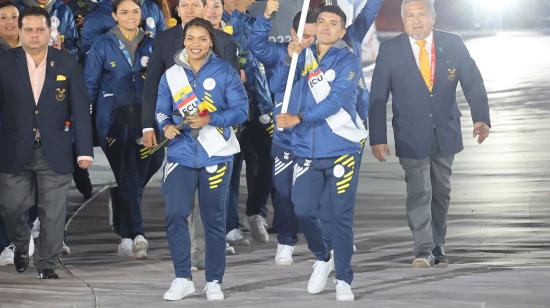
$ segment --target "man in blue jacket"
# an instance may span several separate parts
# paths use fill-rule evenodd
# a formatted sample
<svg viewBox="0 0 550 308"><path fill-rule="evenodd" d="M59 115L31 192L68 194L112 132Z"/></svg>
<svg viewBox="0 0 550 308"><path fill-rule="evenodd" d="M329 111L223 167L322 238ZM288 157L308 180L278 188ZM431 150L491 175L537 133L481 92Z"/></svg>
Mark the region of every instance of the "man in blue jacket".
<svg viewBox="0 0 550 308"><path fill-rule="evenodd" d="M291 198L300 227L306 238L309 247L316 257L313 273L310 277L307 289L310 294L318 294L324 289L330 273L336 266L336 299L340 301L353 301L354 297L351 287L353 276L351 268L351 257L353 253L353 213L357 183L357 169L356 165L360 151L360 141L368 135L357 116L356 105L358 84L361 79L360 59L351 53L345 44L341 40L345 34L346 15L338 6L325 6L320 11L318 19L317 43L301 52L288 112L276 116L277 126L284 129L293 129L292 150L295 156L293 180ZM321 211L328 211L332 214L330 224L322 227L331 229L334 257L323 240L320 219ZM329 209L321 208L320 201L325 190L329 195ZM289 54L300 51L303 47L297 42L292 42L289 47ZM278 65L278 69L289 71L288 65L285 63ZM284 73L277 77L285 83Z"/></svg>
<svg viewBox="0 0 550 308"><path fill-rule="evenodd" d="M285 130L281 132L275 131L273 138L272 153L275 163L273 199L277 220L278 240L279 244L275 258L275 264L286 265L292 264L292 254L297 238L297 228L294 222L295 220L290 202L290 191L291 183L285 179L291 176L291 170L288 163L293 161L293 156L290 149L290 132ZM253 54L265 65L268 76L272 75L271 70L280 62L285 60L288 56L288 43L274 43L268 41L268 36L272 28L271 18L278 9L278 0L269 0L263 15L257 16L250 37L251 43L249 47ZM346 28L346 33L343 39L353 52L361 58L361 45L369 29L374 22L384 0L369 0L350 26ZM315 40L317 14L310 10L307 15L302 43L307 47ZM362 79L359 86L362 91L357 103L357 110L361 119L366 122L368 111L368 105L369 93ZM295 41L300 15L299 13L294 17L291 33ZM279 113L282 94L275 93L275 113ZM327 245L332 246L329 233L324 235ZM331 232L327 228L323 228L323 232ZM361 159L358 160L357 167L359 167Z"/></svg>
<svg viewBox="0 0 550 308"><path fill-rule="evenodd" d="M112 28L116 25L116 24L112 16L113 6L113 0L102 0L100 4L93 9L86 17L81 33L82 37L81 42L81 54L85 54L90 48L96 39L103 34L107 33ZM142 15L143 30L151 37L153 37L157 34L165 29L164 18L161 10L157 4L150 0L140 0L140 4Z"/></svg>
<svg viewBox="0 0 550 308"><path fill-rule="evenodd" d="M15 2L20 12L27 7L42 7L49 13L52 25L52 32L53 34L50 40L50 45L59 49L64 49L72 55L77 56L79 52L78 47L78 41L79 37L75 21L75 16L70 8L60 0L18 0Z"/></svg>

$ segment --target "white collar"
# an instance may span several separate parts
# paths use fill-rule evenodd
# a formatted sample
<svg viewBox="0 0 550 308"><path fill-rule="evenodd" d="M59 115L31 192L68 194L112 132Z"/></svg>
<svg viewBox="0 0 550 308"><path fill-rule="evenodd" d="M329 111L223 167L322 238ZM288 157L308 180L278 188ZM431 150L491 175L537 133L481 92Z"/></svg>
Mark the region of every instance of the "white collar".
<svg viewBox="0 0 550 308"><path fill-rule="evenodd" d="M426 48L430 48L431 47L428 47L432 45L433 37L433 31L431 31L429 35L424 39L426 42ZM409 36L409 38L411 45L415 46L416 44L417 46L416 41L419 41Z"/></svg>

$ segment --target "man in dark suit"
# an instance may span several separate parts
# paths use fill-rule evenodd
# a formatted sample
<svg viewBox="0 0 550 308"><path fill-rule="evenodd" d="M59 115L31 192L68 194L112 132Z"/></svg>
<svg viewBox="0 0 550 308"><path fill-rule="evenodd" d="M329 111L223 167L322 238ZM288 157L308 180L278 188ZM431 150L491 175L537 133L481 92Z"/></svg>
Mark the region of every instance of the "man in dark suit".
<svg viewBox="0 0 550 308"><path fill-rule="evenodd" d="M177 51L183 49L183 26L189 21L197 17L204 18L204 7L206 4L206 0L179 0L177 10L182 22L182 24L169 29L159 34L155 40L153 53L148 64L148 75L144 85L142 107L142 116L143 142L146 147L151 147L157 145L157 140L154 132L155 122L154 116L156 105L158 86L163 73L169 68L175 64L174 57ZM217 29L215 31L215 47L219 53L220 57L231 64L238 72L239 66L237 56L236 46L229 34Z"/></svg>
<svg viewBox="0 0 550 308"><path fill-rule="evenodd" d="M411 266L425 268L437 264L446 265L448 261L443 250L446 234L447 215L450 198L450 180L454 155L463 149L460 119L461 115L456 100L456 89L459 81L471 110L474 127L473 134L481 144L489 134L490 124L488 100L482 77L461 38L454 34L433 30L435 12L433 0L403 0L401 13L406 32L381 44L372 81L369 108L370 139L373 155L382 162L390 152L387 144L386 107L390 91L392 95L393 123L396 153L404 170L407 187L407 197L406 206L409 226L414 238L414 259Z"/></svg>
<svg viewBox="0 0 550 308"><path fill-rule="evenodd" d="M48 46L51 29L50 19L46 10L38 7L24 9L19 17L20 39L22 47L9 50L0 56L0 67L12 67L14 70L0 70L0 138L7 144L0 153L0 208L10 240L15 244L14 263L17 272L26 271L29 262L28 249L30 233L26 215L27 210L35 204L35 196L38 195L39 218L41 230L34 262L40 278L49 279L58 277L54 270L62 250L67 195L73 172L73 148L72 141L74 137L79 168L88 169L93 159L91 122L86 88L77 61L64 52Z"/></svg>

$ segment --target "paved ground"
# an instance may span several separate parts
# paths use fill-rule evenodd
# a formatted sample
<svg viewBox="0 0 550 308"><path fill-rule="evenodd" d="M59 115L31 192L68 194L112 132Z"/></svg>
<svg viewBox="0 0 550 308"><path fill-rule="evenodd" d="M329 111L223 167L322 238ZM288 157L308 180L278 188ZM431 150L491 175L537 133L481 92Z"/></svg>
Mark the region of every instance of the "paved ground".
<svg viewBox="0 0 550 308"><path fill-rule="evenodd" d="M226 301L215 305L221 307L392 307L550 307L550 188L550 124L548 120L550 113L550 60L547 55L550 45L550 36L536 33L511 33L503 35L469 40L468 45L485 78L492 109L493 131L487 142L479 147L471 137L471 121L464 97L460 97L466 149L455 158L452 200L450 212L447 251L452 264L447 268L421 270L409 268L412 246L404 209L405 189L402 171L395 157L384 163L375 163L370 152L364 156L355 215L354 231L358 250L353 259L355 278L353 285L357 300L350 304L336 304L333 283L319 296L310 296L304 291L313 262L302 238L296 250L295 265L288 267L276 267L273 263L276 242L238 249L238 255L228 257L228 266L224 283ZM23 275L16 274L12 267L0 267L0 307L165 307L191 305L195 307L209 307L202 294L174 303L162 302L162 295L174 276L164 232L163 205L157 177L147 189L143 209L147 232L151 247L146 261L125 260L116 256L117 240L107 224L107 196L105 188L113 179L103 157L99 152L93 175L98 194L81 208L68 225L68 240L73 253L63 259L64 270L60 281L38 281L32 267ZM204 272L194 272L195 285L201 290L204 285ZM78 206L80 196L72 191L70 204ZM247 197L243 186L242 197Z"/></svg>

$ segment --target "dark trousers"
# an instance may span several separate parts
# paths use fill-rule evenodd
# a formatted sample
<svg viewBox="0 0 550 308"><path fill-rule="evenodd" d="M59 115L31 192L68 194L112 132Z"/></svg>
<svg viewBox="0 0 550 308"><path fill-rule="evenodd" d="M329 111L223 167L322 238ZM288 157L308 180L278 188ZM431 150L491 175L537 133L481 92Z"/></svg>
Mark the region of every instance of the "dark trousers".
<svg viewBox="0 0 550 308"><path fill-rule="evenodd" d="M110 142L102 148L106 155L117 182L117 188L113 189L111 193L113 210L113 226L117 234L123 238L133 238L138 235L144 235L142 215L141 212L141 204L144 188L153 175L160 169L163 159L163 151L158 151L148 158L141 158L140 153L143 146L139 145L133 140L126 141L120 140L115 140Z"/></svg>
<svg viewBox="0 0 550 308"><path fill-rule="evenodd" d="M191 260L190 255L191 245L187 218L191 214L193 206L192 201L196 190L198 189L199 207L204 227L205 239L205 273L207 282L217 281L222 283L225 270L225 247L226 243L225 208L232 167L232 162L223 163L205 168L191 168L170 162L165 163L162 186L165 202L166 231L175 272L176 278L191 278Z"/></svg>
<svg viewBox="0 0 550 308"><path fill-rule="evenodd" d="M92 192L92 186L91 181L89 177L89 173L87 169L83 169L79 167L77 163L76 148L74 142L73 144L74 162L74 166L73 179L77 189L81 194L85 195L89 194L90 196Z"/></svg>
<svg viewBox="0 0 550 308"><path fill-rule="evenodd" d="M67 199L68 190L72 179L72 174L58 174L51 170L41 151L41 147L35 147L32 159L22 172L15 174L0 173L0 203L2 207L1 212L10 241L15 244L18 250L27 251L30 237L30 229L28 223L28 211L36 202L36 195L38 195L38 216L41 222L40 229L40 235L34 257L34 264L39 272L47 268L55 268L58 259L62 251L62 247Z"/></svg>
<svg viewBox="0 0 550 308"><path fill-rule="evenodd" d="M308 247L314 254L317 260L326 260L329 255L329 250L323 238L323 228L330 228L334 253L334 259L336 271L336 279L345 281L351 285L353 274L351 267L351 260L353 253L353 216L355 197L357 186L357 170L355 166L358 154L355 153L334 158L308 160L301 158L295 158L293 179L294 183L291 192L291 200L295 207L295 213L301 229L308 243ZM323 210L320 205L322 194L326 189L329 194L329 214L331 218L325 225L321 225L320 216L326 214L320 214Z"/></svg>
<svg viewBox="0 0 550 308"><path fill-rule="evenodd" d="M290 151L273 144L272 147L272 154L274 162L273 169L273 183L272 198L274 209L274 216L273 225L278 232L277 240L279 244L284 245L294 246L298 239L297 235L299 231L298 224L294 211L294 207L291 201L291 196L294 156Z"/></svg>
<svg viewBox="0 0 550 308"><path fill-rule="evenodd" d="M228 191L228 195L226 201L226 210L227 214L226 225L226 233L230 232L231 230L239 228L239 221L238 210L239 204L240 182L240 178L242 167L242 153L238 153L233 156L233 167L230 180Z"/></svg>
<svg viewBox="0 0 550 308"><path fill-rule="evenodd" d="M6 247L10 244L7 232L5 229L5 225L4 225L0 214L0 252ZM1 205L0 207L1 209Z"/></svg>
<svg viewBox="0 0 550 308"><path fill-rule="evenodd" d="M272 141L270 136L266 130L267 126L260 123L257 117L253 117L247 124L243 131L241 139L243 158L246 163L246 177L248 193L248 197L246 205L246 216L256 215L267 216L267 209L266 204L272 189L272 176L271 143Z"/></svg>
<svg viewBox="0 0 550 308"><path fill-rule="evenodd" d="M321 202L321 214L320 218L322 226L329 225L331 220L330 213L330 197L329 190L325 190L322 197ZM333 250L331 228L326 228L322 228L324 241L329 250ZM361 150L359 154L355 163L356 173L359 174L365 145L366 139L361 141ZM353 203L355 204L356 195L354 195L354 199Z"/></svg>

